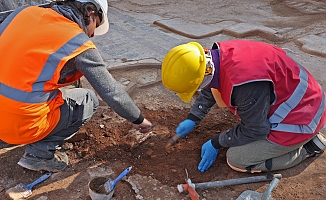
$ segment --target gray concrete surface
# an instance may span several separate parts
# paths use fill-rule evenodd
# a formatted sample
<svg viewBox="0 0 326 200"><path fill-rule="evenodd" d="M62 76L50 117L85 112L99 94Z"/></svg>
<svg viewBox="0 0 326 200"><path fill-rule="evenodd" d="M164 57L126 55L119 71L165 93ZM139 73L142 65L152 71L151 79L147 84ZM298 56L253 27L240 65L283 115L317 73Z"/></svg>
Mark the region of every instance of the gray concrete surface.
<svg viewBox="0 0 326 200"><path fill-rule="evenodd" d="M0 12L9 11L9 10L13 10L18 7L24 5L37 5L47 3L51 1L52 0L1 0L0 3Z"/></svg>
<svg viewBox="0 0 326 200"><path fill-rule="evenodd" d="M109 2L110 6L109 13L110 29L108 33L102 36L98 36L93 39L100 50L104 59L108 64L108 68L112 67L121 66L138 63L160 63L168 51L176 45L194 40L209 48L213 42L234 39L251 39L271 43L279 46L287 50L289 54L308 69L316 78L325 90L326 86L326 70L324 70L326 65L326 52L325 48L326 40L325 23L313 24L299 28L271 25L274 20L285 22L298 20L291 16L286 17L274 15L270 7L267 7L267 2L254 2L250 4L251 8L242 13L243 16L237 17L231 14L223 15L229 11L224 10L222 17L217 17L217 20L210 22L203 17L203 22L196 18L197 21L188 18L184 18L182 13L173 17L163 17L148 9L148 12L143 11L140 7L159 4L161 2L141 1L133 0L132 3L140 6L136 7L134 12L127 9L122 2L114 1ZM291 1L292 6L300 8L302 12L314 12L318 8L320 12L325 12L325 7L310 7ZM252 14L255 10L257 13Z"/></svg>
<svg viewBox="0 0 326 200"><path fill-rule="evenodd" d="M99 49L103 58L107 63L109 68L124 65L128 65L136 63L160 63L163 59L165 55L172 47L188 41L186 38L178 38L171 36L144 23L132 17L125 14L114 8L109 8L108 15L110 22L109 32L102 36L96 36L93 40Z"/></svg>

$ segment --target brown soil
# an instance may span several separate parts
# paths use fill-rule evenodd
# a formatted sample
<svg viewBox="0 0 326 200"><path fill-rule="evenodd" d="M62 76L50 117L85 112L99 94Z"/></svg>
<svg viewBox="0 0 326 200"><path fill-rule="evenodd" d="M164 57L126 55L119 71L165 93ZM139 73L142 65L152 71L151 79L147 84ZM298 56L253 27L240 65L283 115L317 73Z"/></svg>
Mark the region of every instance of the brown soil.
<svg viewBox="0 0 326 200"><path fill-rule="evenodd" d="M251 174L239 173L232 170L228 167L225 157L226 148L221 149L218 158L210 169L204 173L198 172L197 167L200 160L200 153L201 145L217 133L224 131L236 124L239 121L226 110L214 108L211 112L193 132L184 138L178 140L174 147L167 150L166 145L168 139L172 136L179 121L186 117L188 111L184 109L172 110L161 109L153 110L142 109L147 118L157 125L147 139L139 144L135 145L137 139L129 137L131 125L117 115L109 107L100 107L95 115L87 125L63 147L70 158L70 166L63 172L52 175L50 179L37 186L31 199L37 199L41 196L45 196L49 199L90 199L87 184L90 180L88 176L82 177L88 169L96 167L111 167L115 174L107 177L113 179L127 167L132 166L132 171L126 176L131 176L137 174L158 180L161 184L169 186L171 190L176 191L176 186L185 182L186 177L185 168L194 184L196 183L255 176ZM322 162L316 162L324 157L310 159L291 169L278 172L282 174L281 184L275 189L272 196L277 199L321 199L326 195L325 182L320 176L322 172L317 171ZM1 142L1 159L2 163L0 174L6 180L16 180L4 185L9 188L21 182L30 183L42 174L24 169L15 164L25 148L19 147L6 152L7 145ZM195 190L200 194L205 193L206 199L236 199L244 190L252 190L262 193L269 183L261 182L201 190ZM123 179L116 186L113 198L118 199L136 199L135 192L129 183ZM191 199L184 193L180 193L174 199ZM2 188L2 196L7 188ZM310 169L305 169L311 164ZM78 198L73 197L78 193Z"/></svg>

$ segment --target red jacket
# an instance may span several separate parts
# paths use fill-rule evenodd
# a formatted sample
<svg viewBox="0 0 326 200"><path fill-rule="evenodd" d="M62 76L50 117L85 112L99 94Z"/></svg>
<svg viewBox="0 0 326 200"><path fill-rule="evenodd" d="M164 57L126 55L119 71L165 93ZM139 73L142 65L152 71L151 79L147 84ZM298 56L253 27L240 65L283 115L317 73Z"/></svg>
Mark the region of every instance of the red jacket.
<svg viewBox="0 0 326 200"><path fill-rule="evenodd" d="M285 51L274 46L263 43L243 40L235 41L217 42L220 48L220 91L223 100L231 111L235 114L235 107L231 106L231 100L232 90L234 86L238 86L249 82L260 81L272 81L274 89L275 100L271 106L268 116L269 120L272 125L271 130L268 136L269 140L280 145L289 146L303 142L314 136L324 125L326 120L325 103L325 94L318 83L306 69L287 56Z"/></svg>

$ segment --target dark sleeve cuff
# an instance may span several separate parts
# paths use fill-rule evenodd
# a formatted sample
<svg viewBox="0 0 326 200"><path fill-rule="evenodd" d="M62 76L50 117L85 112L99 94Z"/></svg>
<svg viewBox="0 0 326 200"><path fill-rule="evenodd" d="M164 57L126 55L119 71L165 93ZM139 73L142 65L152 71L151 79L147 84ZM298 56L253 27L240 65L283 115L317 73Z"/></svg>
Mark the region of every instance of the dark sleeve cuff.
<svg viewBox="0 0 326 200"><path fill-rule="evenodd" d="M138 119L132 122L134 124L141 124L143 122L144 118L144 117L141 112L140 115Z"/></svg>
<svg viewBox="0 0 326 200"><path fill-rule="evenodd" d="M214 148L218 149L222 147L219 142L219 138L220 134L218 134L214 136L211 140L212 144Z"/></svg>
<svg viewBox="0 0 326 200"><path fill-rule="evenodd" d="M195 122L197 126L199 124L201 120L197 117L194 115L190 113L189 112L187 119L189 119Z"/></svg>

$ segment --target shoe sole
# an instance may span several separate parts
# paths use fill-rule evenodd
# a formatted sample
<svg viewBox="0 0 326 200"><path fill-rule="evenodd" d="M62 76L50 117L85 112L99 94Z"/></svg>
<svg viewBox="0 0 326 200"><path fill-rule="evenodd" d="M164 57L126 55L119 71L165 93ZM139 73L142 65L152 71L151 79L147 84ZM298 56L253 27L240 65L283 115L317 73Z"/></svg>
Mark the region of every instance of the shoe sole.
<svg viewBox="0 0 326 200"><path fill-rule="evenodd" d="M60 172L66 168L65 166L65 168L61 170L57 169L51 170L44 168L38 168L38 169L33 166L29 165L25 163L22 163L20 160L17 164L24 168L34 171L42 171L42 170L55 173Z"/></svg>
<svg viewBox="0 0 326 200"><path fill-rule="evenodd" d="M318 136L314 138L313 141L318 147L319 149L320 147L321 151L324 151L326 148L326 138L320 133L319 133L315 136Z"/></svg>
<svg viewBox="0 0 326 200"><path fill-rule="evenodd" d="M65 169L68 165L66 162L66 166L65 166L60 169L53 169L53 168L51 169L48 167L44 165L41 164L43 163L38 163L38 167L35 166L35 162L37 162L37 161L24 158L25 157L22 157L17 164L24 168L35 171L42 171L42 170L50 172L55 172L53 173L59 172ZM29 164L32 162L34 164Z"/></svg>

